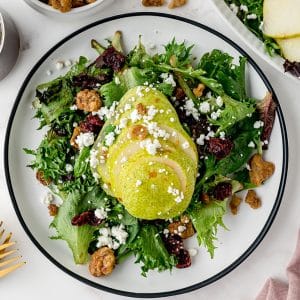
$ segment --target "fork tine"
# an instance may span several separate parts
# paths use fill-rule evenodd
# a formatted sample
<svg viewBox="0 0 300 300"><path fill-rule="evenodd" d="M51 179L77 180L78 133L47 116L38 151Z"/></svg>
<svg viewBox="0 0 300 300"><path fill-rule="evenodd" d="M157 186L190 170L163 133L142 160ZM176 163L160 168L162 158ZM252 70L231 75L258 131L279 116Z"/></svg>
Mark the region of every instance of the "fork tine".
<svg viewBox="0 0 300 300"><path fill-rule="evenodd" d="M12 242L8 243L5 244L1 245L0 246L0 251L9 247L16 244L16 242Z"/></svg>
<svg viewBox="0 0 300 300"><path fill-rule="evenodd" d="M24 265L25 264L26 264L25 262L21 262L21 263L16 264L7 268L3 270L0 270L0 278L3 277L11 272Z"/></svg>
<svg viewBox="0 0 300 300"><path fill-rule="evenodd" d="M7 260L0 263L0 268L17 260L21 258L21 256L18 256Z"/></svg>
<svg viewBox="0 0 300 300"><path fill-rule="evenodd" d="M16 252L18 250L13 250L6 252L2 254L1 253L0 251L0 260L7 256Z"/></svg>

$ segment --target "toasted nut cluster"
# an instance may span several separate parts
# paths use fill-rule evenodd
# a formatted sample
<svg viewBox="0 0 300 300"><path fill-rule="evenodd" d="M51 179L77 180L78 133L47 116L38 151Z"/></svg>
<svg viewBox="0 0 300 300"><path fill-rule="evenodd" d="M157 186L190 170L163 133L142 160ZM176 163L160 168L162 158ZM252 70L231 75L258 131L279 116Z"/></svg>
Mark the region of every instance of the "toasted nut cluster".
<svg viewBox="0 0 300 300"><path fill-rule="evenodd" d="M86 89L77 93L76 98L76 105L79 110L82 110L86 112L94 112L99 110L102 104L99 94L94 90L90 90Z"/></svg>
<svg viewBox="0 0 300 300"><path fill-rule="evenodd" d="M44 172L40 170L39 169L36 173L36 178L39 182L45 186L47 186L51 183L51 179L45 179L44 174Z"/></svg>
<svg viewBox="0 0 300 300"><path fill-rule="evenodd" d="M180 7L186 4L187 2L187 0L171 0L168 6L168 8L172 9L175 8Z"/></svg>
<svg viewBox="0 0 300 300"><path fill-rule="evenodd" d="M48 207L49 215L52 216L56 216L58 212L58 208L60 208L55 204L49 204Z"/></svg>
<svg viewBox="0 0 300 300"><path fill-rule="evenodd" d="M237 214L238 208L240 206L242 199L235 194L234 194L231 199L229 204L232 214L235 215Z"/></svg>
<svg viewBox="0 0 300 300"><path fill-rule="evenodd" d="M113 270L115 266L116 262L116 259L113 250L107 247L102 247L96 251L92 254L90 263L89 264L89 270L91 274L92 275L97 277L109 275Z"/></svg>
<svg viewBox="0 0 300 300"><path fill-rule="evenodd" d="M164 0L142 0L142 4L145 6L162 6L164 4Z"/></svg>
<svg viewBox="0 0 300 300"><path fill-rule="evenodd" d="M200 97L202 96L205 89L205 85L201 83L197 85L197 87L193 89L193 92L196 97Z"/></svg>
<svg viewBox="0 0 300 300"><path fill-rule="evenodd" d="M186 239L194 235L195 232L191 221L190 220L188 216L184 215L182 217L181 215L180 221L176 221L171 223L168 225L168 229L171 234L176 234L180 236L181 238Z"/></svg>
<svg viewBox="0 0 300 300"><path fill-rule="evenodd" d="M250 166L251 170L249 171L250 181L257 186L259 186L273 174L275 170L275 166L274 164L270 162L264 161L261 155L257 154L256 154L251 158L250 162Z"/></svg>
<svg viewBox="0 0 300 300"><path fill-rule="evenodd" d="M130 127L129 132L130 138L137 140L143 140L147 137L148 133L148 131L146 127L142 125L134 125Z"/></svg>
<svg viewBox="0 0 300 300"><path fill-rule="evenodd" d="M249 190L246 196L245 201L245 202L249 204L251 208L256 209L260 207L261 207L261 201L258 197L255 191L253 190Z"/></svg>
<svg viewBox="0 0 300 300"><path fill-rule="evenodd" d="M146 115L147 113L147 109L142 103L138 103L136 106L136 108L139 114L142 115Z"/></svg>
<svg viewBox="0 0 300 300"><path fill-rule="evenodd" d="M69 11L73 8L80 7L94 2L97 0L48 0L48 4L52 6L54 8L59 10L64 13ZM47 1L42 1L45 2ZM43 0L39 0L41 1Z"/></svg>
<svg viewBox="0 0 300 300"><path fill-rule="evenodd" d="M74 128L72 136L70 140L70 142L71 146L72 146L77 149L79 149L79 148L76 142L76 139L80 134L82 132L80 127L78 126Z"/></svg>

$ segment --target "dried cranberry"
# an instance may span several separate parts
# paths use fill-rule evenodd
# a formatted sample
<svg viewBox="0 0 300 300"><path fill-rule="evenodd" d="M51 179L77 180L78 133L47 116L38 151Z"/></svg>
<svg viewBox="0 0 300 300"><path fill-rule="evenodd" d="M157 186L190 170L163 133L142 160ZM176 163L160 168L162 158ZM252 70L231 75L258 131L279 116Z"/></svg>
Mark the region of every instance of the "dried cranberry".
<svg viewBox="0 0 300 300"><path fill-rule="evenodd" d="M79 74L81 75L74 76L73 79L73 83L74 85L83 89L91 89L99 87L100 85L108 82L111 80L110 76L105 74L101 74L97 76L93 77L86 74Z"/></svg>
<svg viewBox="0 0 300 300"><path fill-rule="evenodd" d="M125 56L114 48L115 47L109 47L96 59L95 64L96 66L100 68L105 67L109 67L113 69L115 71L120 71L124 65L125 63Z"/></svg>
<svg viewBox="0 0 300 300"><path fill-rule="evenodd" d="M229 139L214 138L210 138L208 142L208 146L207 148L208 152L212 154L218 159L222 159L229 155L234 146L233 142Z"/></svg>
<svg viewBox="0 0 300 300"><path fill-rule="evenodd" d="M224 200L226 198L230 197L232 194L232 185L230 183L226 182L221 182L216 185L213 191L213 195L215 199L220 200Z"/></svg>
<svg viewBox="0 0 300 300"><path fill-rule="evenodd" d="M176 268L186 268L190 266L191 266L191 258L188 251L185 249L181 249L178 255L177 254L178 263L176 264Z"/></svg>
<svg viewBox="0 0 300 300"><path fill-rule="evenodd" d="M300 62L291 62L288 60L286 60L283 66L284 66L285 73L286 72L288 72L297 77L300 77Z"/></svg>
<svg viewBox="0 0 300 300"><path fill-rule="evenodd" d="M265 141L269 141L270 137L272 131L275 118L276 103L274 101L271 93L267 93L267 94L259 106L260 115L260 119L262 120L264 124L261 136L261 140L264 142ZM269 145L265 143L263 145L263 149L267 149Z"/></svg>
<svg viewBox="0 0 300 300"><path fill-rule="evenodd" d="M98 134L100 131L104 123L100 120L100 118L96 115L89 114L85 120L80 123L80 128L82 132L92 132L96 134Z"/></svg>
<svg viewBox="0 0 300 300"><path fill-rule="evenodd" d="M164 237L164 241L166 248L169 253L177 256L179 254L180 250L184 249L183 241L181 237L178 235L174 234L170 234L166 237Z"/></svg>
<svg viewBox="0 0 300 300"><path fill-rule="evenodd" d="M77 215L73 217L71 221L72 225L79 226L81 226L87 224L93 226L97 226L101 224L103 220L96 217L93 209L88 211L82 212L82 213Z"/></svg>
<svg viewBox="0 0 300 300"><path fill-rule="evenodd" d="M53 127L53 131L54 131L56 135L62 137L67 135L67 132L65 128L62 128L57 125L54 125Z"/></svg>

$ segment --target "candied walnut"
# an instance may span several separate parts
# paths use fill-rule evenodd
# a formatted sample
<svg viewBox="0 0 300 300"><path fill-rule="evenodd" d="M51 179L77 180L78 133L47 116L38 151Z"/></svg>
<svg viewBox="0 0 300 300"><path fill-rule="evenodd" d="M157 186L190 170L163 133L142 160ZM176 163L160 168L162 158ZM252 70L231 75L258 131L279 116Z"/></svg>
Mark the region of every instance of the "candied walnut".
<svg viewBox="0 0 300 300"><path fill-rule="evenodd" d="M49 215L52 216L56 216L58 212L58 208L60 208L55 204L49 204L48 207Z"/></svg>
<svg viewBox="0 0 300 300"><path fill-rule="evenodd" d="M230 208L233 215L236 215L237 213L238 208L242 200L241 198L234 194L232 197L231 201L229 203Z"/></svg>
<svg viewBox="0 0 300 300"><path fill-rule="evenodd" d="M222 159L229 155L234 146L233 142L229 139L215 138L210 138L208 142L208 152L212 154L218 159Z"/></svg>
<svg viewBox="0 0 300 300"><path fill-rule="evenodd" d="M250 169L249 174L251 183L256 184L254 185L259 186L273 174L275 170L275 165L271 162L264 161L261 155L257 154L255 154L250 160Z"/></svg>
<svg viewBox="0 0 300 300"><path fill-rule="evenodd" d="M116 259L113 250L107 247L103 247L93 253L91 257L91 260L89 264L89 270L91 274L92 275L97 277L109 275L113 270L116 264Z"/></svg>
<svg viewBox="0 0 300 300"><path fill-rule="evenodd" d="M168 225L168 229L171 234L175 234L179 235L182 239L186 239L194 235L195 232L191 221L190 220L188 216L184 215L185 216L181 216L180 221L176 221L171 223Z"/></svg>
<svg viewBox="0 0 300 300"><path fill-rule="evenodd" d="M171 0L168 6L168 8L172 9L175 8L180 7L186 4L187 2L187 0Z"/></svg>
<svg viewBox="0 0 300 300"><path fill-rule="evenodd" d="M86 3L89 4L93 3L97 0L86 0Z"/></svg>
<svg viewBox="0 0 300 300"><path fill-rule="evenodd" d="M94 112L99 110L102 104L101 101L99 94L94 90L90 90L86 89L77 93L76 98L76 105L79 110L82 110L86 112Z"/></svg>
<svg viewBox="0 0 300 300"><path fill-rule="evenodd" d="M72 8L80 7L86 5L86 4L85 0L72 0Z"/></svg>
<svg viewBox="0 0 300 300"><path fill-rule="evenodd" d="M36 178L39 182L45 186L48 186L51 182L53 180L49 179L51 178L47 179L44 177L44 172L42 170L38 170L36 173Z"/></svg>
<svg viewBox="0 0 300 300"><path fill-rule="evenodd" d="M166 1L162 0L142 0L142 4L145 6L160 6L164 5L164 2Z"/></svg>
<svg viewBox="0 0 300 300"><path fill-rule="evenodd" d="M220 182L214 187L213 194L214 198L218 200L223 200L231 196L232 194L232 185L228 182Z"/></svg>
<svg viewBox="0 0 300 300"><path fill-rule="evenodd" d="M148 133L148 131L146 127L142 125L134 125L130 127L129 132L130 138L139 140L143 140L147 137Z"/></svg>
<svg viewBox="0 0 300 300"><path fill-rule="evenodd" d="M259 199L255 191L253 190L249 190L246 196L245 201L245 202L249 204L251 208L256 209L260 207L261 207L261 202L260 197Z"/></svg>
<svg viewBox="0 0 300 300"><path fill-rule="evenodd" d="M76 138L80 135L81 131L81 128L78 126L74 128L72 136L70 140L70 142L71 146L72 146L77 149L79 149L79 148L76 142Z"/></svg>
<svg viewBox="0 0 300 300"><path fill-rule="evenodd" d="M71 10L72 6L72 0L49 0L49 5L50 5L54 8L60 10L62 12L67 12Z"/></svg>
<svg viewBox="0 0 300 300"><path fill-rule="evenodd" d="M201 83L197 85L197 87L193 89L193 92L196 97L200 97L202 96L205 89L205 85Z"/></svg>
<svg viewBox="0 0 300 300"><path fill-rule="evenodd" d="M146 115L147 113L147 109L142 103L138 103L136 106L136 108L139 114L142 115Z"/></svg>

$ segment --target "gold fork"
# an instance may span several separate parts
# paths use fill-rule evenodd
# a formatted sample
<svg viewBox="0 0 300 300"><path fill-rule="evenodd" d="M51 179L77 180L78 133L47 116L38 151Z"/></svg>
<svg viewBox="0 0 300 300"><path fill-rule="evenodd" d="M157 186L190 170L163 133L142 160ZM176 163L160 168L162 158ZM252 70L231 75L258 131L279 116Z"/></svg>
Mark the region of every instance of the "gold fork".
<svg viewBox="0 0 300 300"><path fill-rule="evenodd" d="M3 226L3 221L0 221L0 278L3 277L13 271L25 264L25 262L21 262L16 264L10 265L12 263L20 259L21 257L22 256L18 256L4 260L4 258L16 252L18 250L13 250L7 251L9 247L10 247L16 244L16 242L12 242L10 241L12 234L13 233L9 233L5 238L3 242L1 244L1 240L4 234L5 230L6 229L1 229L2 224Z"/></svg>

